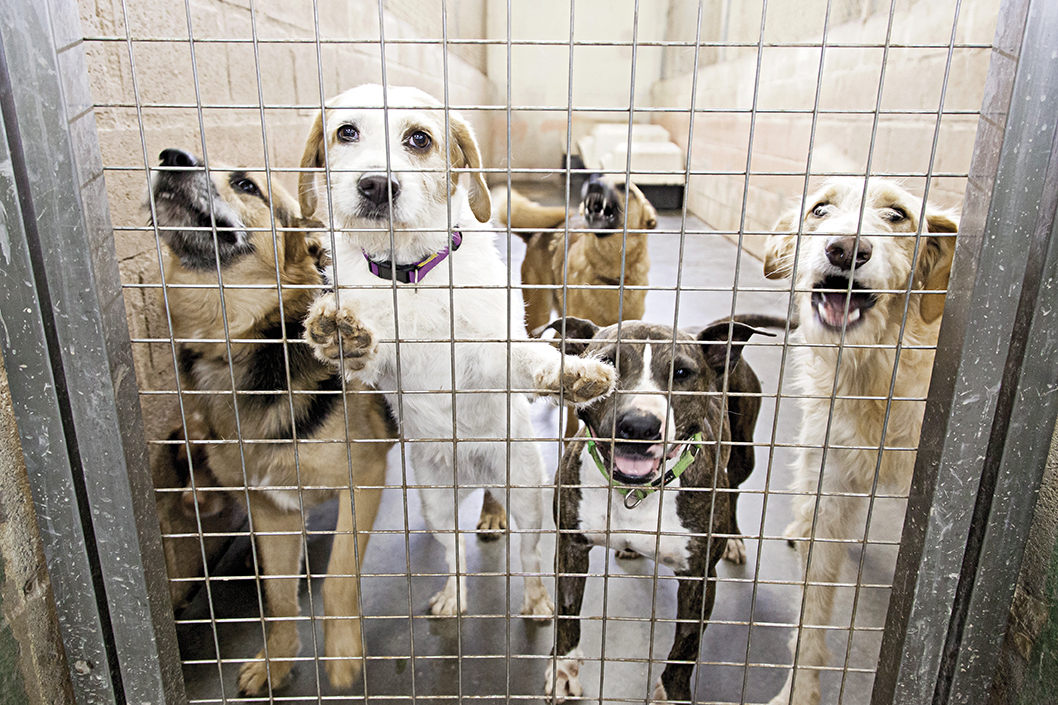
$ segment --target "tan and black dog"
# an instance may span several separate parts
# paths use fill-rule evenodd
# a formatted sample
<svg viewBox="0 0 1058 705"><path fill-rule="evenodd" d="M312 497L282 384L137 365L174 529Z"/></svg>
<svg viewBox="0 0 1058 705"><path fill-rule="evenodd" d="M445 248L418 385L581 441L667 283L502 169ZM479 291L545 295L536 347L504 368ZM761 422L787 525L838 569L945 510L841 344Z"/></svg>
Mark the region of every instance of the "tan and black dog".
<svg viewBox="0 0 1058 705"><path fill-rule="evenodd" d="M657 212L637 187L613 176L592 174L584 184L579 214L569 218L568 260L565 255L565 231L516 232L526 243L527 249L521 272L524 297L526 306L527 330L534 335L557 314L587 319L601 326L642 318L650 265L646 232L657 227ZM564 208L545 208L512 191L509 198L511 205L510 223L513 228L558 228L564 219ZM500 221L506 224L507 206L502 202L496 207ZM568 286L564 308L562 286Z"/></svg>
<svg viewBox="0 0 1058 705"><path fill-rule="evenodd" d="M247 500L268 609L269 628L265 650L241 668L238 688L248 695L264 695L284 682L300 649L296 620L306 511L337 493L340 497L339 520L323 589L326 668L332 686L348 687L358 675L362 659L357 575L377 510L394 429L382 397L350 382L343 397L341 379L333 368L317 360L303 339L302 319L324 281L321 270L323 251L305 230L320 224L302 219L296 202L274 184L270 192L264 175L237 171L207 171L196 157L176 149L165 149L153 180L155 222L169 250L164 273L183 390L215 393L187 395L185 402L204 420L206 437L222 441L205 445L208 465L218 484L243 505ZM223 282L223 298L218 283L218 268Z"/></svg>
<svg viewBox="0 0 1058 705"><path fill-rule="evenodd" d="M693 701L689 681L698 656L703 622L710 617L715 597L715 566L722 557L744 563L744 551L735 515L736 490L754 468L753 434L761 403L761 383L741 354L745 342L754 334L772 335L748 324L782 327L786 321L763 316L739 316L713 323L695 337L669 327L633 321L622 324L618 343L616 325L603 329L584 319L565 318L566 348L610 362L619 368L619 385L612 396L578 411L585 428L566 448L557 476L554 509L558 530L556 603L558 607L556 648L546 673L545 692L556 702L583 695L578 676L582 657L579 616L589 567L589 551L596 545L652 557L675 572L679 580L676 636L666 666L653 690L653 701ZM549 325L557 330L564 322L560 320Z"/></svg>

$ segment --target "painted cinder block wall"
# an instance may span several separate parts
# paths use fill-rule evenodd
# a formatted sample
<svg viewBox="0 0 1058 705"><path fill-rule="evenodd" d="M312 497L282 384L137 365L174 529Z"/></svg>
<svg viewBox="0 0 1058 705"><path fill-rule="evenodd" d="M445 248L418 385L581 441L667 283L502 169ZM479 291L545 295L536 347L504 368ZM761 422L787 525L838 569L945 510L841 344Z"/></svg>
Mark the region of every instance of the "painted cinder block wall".
<svg viewBox="0 0 1058 705"><path fill-rule="evenodd" d="M815 47L765 47L760 54L759 81L756 47L716 48L699 58L696 109L718 111L697 113L690 145L692 169L720 174L692 177L688 191L689 209L712 227L725 231L767 232L802 193L806 169L815 175L837 172L863 173L870 153L872 173L926 173L929 169L948 54L947 48L873 48L886 42L889 2L834 3L824 53L819 47L824 35L825 0L777 0L769 3L763 36L759 5L722 3L725 13L702 28L702 40L741 43L810 43ZM956 15L955 0L896 0L890 43L896 45L949 44ZM953 51L943 110L973 113L980 109L990 49L966 48ZM978 117L971 115L945 115L939 129L933 174L968 172ZM688 109L694 78L691 50L673 48L663 77L654 85L653 96L657 106ZM995 29L999 0L965 0L958 11L956 43L990 45ZM694 41L696 3L690 0L672 0L668 40ZM941 206L959 206L965 189L965 178L933 178L930 201ZM658 113L653 120L665 126L684 150L688 148L689 119L686 113ZM884 59L884 78L880 106L883 111L931 111L935 114L880 115L873 153L870 149ZM809 150L818 85L819 111L867 111L863 114L819 114L809 163ZM921 195L924 180L910 177L904 185ZM759 253L762 236L749 236L745 245ZM768 176L759 172L785 172L793 176ZM820 53L825 57L820 78Z"/></svg>
<svg viewBox="0 0 1058 705"><path fill-rule="evenodd" d="M314 3L310 0L254 0L252 16L249 0L190 0L191 31L196 41L192 49L184 0L80 0L79 7L85 37L107 39L85 43L104 165L118 168L105 174L112 218L115 227L147 225L145 164L154 165L161 150L173 146L201 155L203 137L210 164L262 169L268 164L280 184L293 194L298 174L284 170L298 167L310 123L322 101L358 84L382 81L378 3L371 0ZM392 84L416 86L441 98L444 94L444 53L439 44L400 44L399 39L442 39L441 0L386 0L384 16L386 47L387 80ZM484 47L477 45L452 45L448 53L448 91L451 104L476 105L491 102L494 93L485 73ZM117 232L116 245L124 285L159 284L159 252L153 232ZM132 337L166 339L170 335L158 289L124 289ZM136 370L141 389L175 389L172 352L169 344L134 344ZM449 2L448 37L481 40L485 30L485 0ZM176 405L172 397L142 398L148 438L165 438L176 422ZM481 135L488 133L488 118L481 112L466 115ZM314 8L318 13L319 35L323 43L317 58Z"/></svg>

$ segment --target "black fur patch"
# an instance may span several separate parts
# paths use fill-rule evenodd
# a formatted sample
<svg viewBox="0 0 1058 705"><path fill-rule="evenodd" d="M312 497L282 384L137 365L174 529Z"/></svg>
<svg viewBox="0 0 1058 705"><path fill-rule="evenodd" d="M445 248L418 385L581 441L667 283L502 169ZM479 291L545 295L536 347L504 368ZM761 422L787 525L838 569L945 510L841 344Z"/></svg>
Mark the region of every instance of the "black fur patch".
<svg viewBox="0 0 1058 705"><path fill-rule="evenodd" d="M196 362L202 358L202 354L187 347L183 346L178 346L178 364L181 375L186 378L190 376Z"/></svg>
<svg viewBox="0 0 1058 705"><path fill-rule="evenodd" d="M341 388L341 378L315 358L308 346L301 340L304 330L301 322L286 322L285 329L287 342L285 356L283 343L262 343L252 352L239 386L240 390L258 392L277 392L273 394L256 394L243 396L240 403L263 410L279 404L288 405L290 401L288 395L287 358L289 358L289 369L297 390L326 392L322 394L295 394L295 413L298 438L307 438L316 432L341 400ZM261 336L267 339L281 339L284 329L277 324L263 331ZM288 424L277 436L281 438L293 438L292 430Z"/></svg>

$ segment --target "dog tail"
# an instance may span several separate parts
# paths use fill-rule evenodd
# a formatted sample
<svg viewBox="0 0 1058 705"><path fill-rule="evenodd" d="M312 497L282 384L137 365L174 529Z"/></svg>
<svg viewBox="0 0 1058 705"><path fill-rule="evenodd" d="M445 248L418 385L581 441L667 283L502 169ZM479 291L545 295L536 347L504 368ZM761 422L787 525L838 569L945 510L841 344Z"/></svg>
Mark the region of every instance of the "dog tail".
<svg viewBox="0 0 1058 705"><path fill-rule="evenodd" d="M798 326L798 321L796 317L789 319L773 316L761 314L737 314L730 317L726 317L710 324L711 325L732 321L757 328L766 328L785 329L788 322L790 330L795 330Z"/></svg>
<svg viewBox="0 0 1058 705"><path fill-rule="evenodd" d="M498 221L503 225L508 225L508 199L510 203L510 227L518 229L539 230L557 227L566 220L566 207L547 207L532 201L515 190L497 189L494 193L494 213ZM520 231L515 233L526 240L534 233Z"/></svg>

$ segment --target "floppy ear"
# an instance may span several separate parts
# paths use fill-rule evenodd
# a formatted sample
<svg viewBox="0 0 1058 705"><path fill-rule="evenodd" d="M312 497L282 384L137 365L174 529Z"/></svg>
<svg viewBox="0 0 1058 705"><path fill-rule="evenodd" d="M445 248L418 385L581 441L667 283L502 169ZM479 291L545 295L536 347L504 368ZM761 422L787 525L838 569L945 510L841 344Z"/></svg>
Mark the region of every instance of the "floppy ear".
<svg viewBox="0 0 1058 705"><path fill-rule="evenodd" d="M791 276L793 271L793 259L796 247L796 235L786 233L782 234L777 233L768 236L765 245L764 272L766 278L774 280L787 278ZM784 224L785 219L779 223Z"/></svg>
<svg viewBox="0 0 1058 705"><path fill-rule="evenodd" d="M322 110L314 120L309 132L301 162L301 169L318 169L324 165L324 142L323 115ZM304 171L299 174L299 202L303 217L310 217L315 213L317 202L315 187L316 172L311 171Z"/></svg>
<svg viewBox="0 0 1058 705"><path fill-rule="evenodd" d="M773 333L738 322L727 320L711 323L697 335L697 339L702 345L702 350L709 365L718 373L722 373L727 369L732 369L740 361L745 342L755 334L759 334L774 337ZM729 334L731 339L730 348L730 354L728 354L728 342Z"/></svg>
<svg viewBox="0 0 1058 705"><path fill-rule="evenodd" d="M953 260L958 223L956 217L946 211L926 214L927 231L933 233L951 233L951 236L931 236L927 238L925 250L920 253L920 262L917 274L921 284L918 288L938 291L947 289ZM931 323L942 315L945 304L945 294L923 294L919 306L920 314L926 323Z"/></svg>
<svg viewBox="0 0 1058 705"><path fill-rule="evenodd" d="M547 329L553 329L561 335L564 322L565 326L565 334L564 353L572 355L581 355L586 349L590 341L601 328L589 320L568 316L556 320L531 332L534 337L540 337Z"/></svg>
<svg viewBox="0 0 1058 705"><path fill-rule="evenodd" d="M473 169L482 169L482 162L478 146L469 124L455 113L450 113L449 121L452 134L450 153L452 168L467 167ZM491 203L489 191L486 185L484 175L480 170L470 173L469 202L473 213L479 222L486 223L491 219Z"/></svg>

